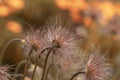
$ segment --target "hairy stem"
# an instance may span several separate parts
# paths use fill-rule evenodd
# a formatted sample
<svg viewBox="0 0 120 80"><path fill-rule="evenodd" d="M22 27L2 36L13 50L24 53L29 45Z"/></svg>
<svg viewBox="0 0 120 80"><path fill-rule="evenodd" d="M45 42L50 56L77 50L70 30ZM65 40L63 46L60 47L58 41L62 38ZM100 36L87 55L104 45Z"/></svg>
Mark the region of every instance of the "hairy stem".
<svg viewBox="0 0 120 80"><path fill-rule="evenodd" d="M50 70L54 65L55 64L51 64L46 71L45 80L47 80L47 77Z"/></svg>
<svg viewBox="0 0 120 80"><path fill-rule="evenodd" d="M84 72L78 72L76 73L72 76L70 80L72 80L77 76L80 74L87 74Z"/></svg>
<svg viewBox="0 0 120 80"><path fill-rule="evenodd" d="M35 67L33 71L31 80L35 79L34 78L34 77L37 67L39 60L37 60L35 64Z"/></svg>
<svg viewBox="0 0 120 80"><path fill-rule="evenodd" d="M57 66L59 69L59 65L52 64L47 68L45 78L44 80L47 80L47 77L51 68L55 66ZM58 79L56 80L60 80L60 75L58 74ZM58 73L58 71L56 72Z"/></svg>
<svg viewBox="0 0 120 80"><path fill-rule="evenodd" d="M52 48L50 47L46 48L41 51L40 57L46 50L50 50Z"/></svg>
<svg viewBox="0 0 120 80"><path fill-rule="evenodd" d="M14 80L16 80L16 75L17 75L20 68L25 62L26 64L26 60L22 60L24 61L19 62L16 68L15 67L15 72L13 76L14 76ZM23 77L23 76L22 75L22 77Z"/></svg>
<svg viewBox="0 0 120 80"><path fill-rule="evenodd" d="M22 60L24 61L19 62L15 70L15 74L17 74L21 66L25 63L26 63L26 60Z"/></svg>
<svg viewBox="0 0 120 80"><path fill-rule="evenodd" d="M45 51L50 49L50 47L46 48L42 50L40 55L39 55L38 59L35 64L35 68L34 68L31 80L35 79L34 78L34 77L37 67L40 57Z"/></svg>
<svg viewBox="0 0 120 80"><path fill-rule="evenodd" d="M25 67L23 79L24 80L25 76L27 75L27 71L28 65L32 51L33 51L33 47L31 47L31 49L27 57Z"/></svg>
<svg viewBox="0 0 120 80"><path fill-rule="evenodd" d="M0 57L0 65L2 65L4 54L7 48L12 42L17 41L21 41L23 40L19 38L16 38L9 40L4 46L1 52Z"/></svg>
<svg viewBox="0 0 120 80"><path fill-rule="evenodd" d="M45 60L44 64L42 77L41 80L45 80L44 79L46 72L47 65L49 56L52 51L54 48L55 47L52 47L47 54Z"/></svg>

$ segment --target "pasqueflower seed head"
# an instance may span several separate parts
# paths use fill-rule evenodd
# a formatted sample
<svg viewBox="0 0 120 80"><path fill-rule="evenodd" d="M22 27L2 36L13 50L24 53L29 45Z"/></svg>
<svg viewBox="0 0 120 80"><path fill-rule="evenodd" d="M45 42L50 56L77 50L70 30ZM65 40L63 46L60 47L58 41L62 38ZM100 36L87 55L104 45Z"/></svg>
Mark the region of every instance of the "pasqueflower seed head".
<svg viewBox="0 0 120 80"><path fill-rule="evenodd" d="M29 53L30 49L32 48L36 51L37 51L41 50L42 46L41 36L40 32L41 33L39 29L36 30L31 27L26 33L25 37L24 46L24 51L26 54Z"/></svg>
<svg viewBox="0 0 120 80"><path fill-rule="evenodd" d="M9 66L1 66L0 69L0 80L10 80L11 77L9 73L8 72Z"/></svg>
<svg viewBox="0 0 120 80"><path fill-rule="evenodd" d="M44 41L43 41L45 44L45 46L50 47L54 47L54 51L53 51L52 55L54 58L53 57L54 62L61 66L61 68L65 68L66 66L66 70L70 64L70 63L72 60L72 55L76 54L77 50L76 46L77 42L76 35L65 27L62 27L62 25L58 23L57 23L49 26L47 26L46 34L45 32L44 36Z"/></svg>
<svg viewBox="0 0 120 80"><path fill-rule="evenodd" d="M108 60L108 59L104 54L100 54L99 50L98 53L96 50L95 52L90 54L89 59L87 63L86 67L85 71L86 69L86 74L87 74L90 80L111 80L113 75L113 69L111 65Z"/></svg>

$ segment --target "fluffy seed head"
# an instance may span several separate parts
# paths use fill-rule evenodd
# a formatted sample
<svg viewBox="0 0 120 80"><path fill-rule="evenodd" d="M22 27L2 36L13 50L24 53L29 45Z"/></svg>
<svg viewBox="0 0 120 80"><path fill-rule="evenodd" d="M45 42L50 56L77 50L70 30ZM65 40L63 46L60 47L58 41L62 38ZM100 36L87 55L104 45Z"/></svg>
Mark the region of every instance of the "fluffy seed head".
<svg viewBox="0 0 120 80"><path fill-rule="evenodd" d="M54 47L59 49L62 48L63 50L66 49L67 49L67 50L71 48L73 49L75 48L72 48L76 46L76 42L75 35L64 27L61 27L63 26L58 23L54 24L56 25L47 26L47 32L46 30L47 33L45 35L45 39L44 39L46 46L50 46L48 47L53 46L54 46Z"/></svg>
<svg viewBox="0 0 120 80"><path fill-rule="evenodd" d="M111 80L113 75L113 71L112 73L113 70L109 62L107 57L105 55L98 53L100 52L95 51L93 54L90 54L89 59L86 66L86 72L88 76L90 79L91 80Z"/></svg>
<svg viewBox="0 0 120 80"><path fill-rule="evenodd" d="M36 51L40 50L40 49L42 46L41 38L40 34L40 30L38 29L39 30L35 30L31 27L27 32L25 37L24 46L24 51L26 54L29 53L30 49L32 48Z"/></svg>
<svg viewBox="0 0 120 80"><path fill-rule="evenodd" d="M54 52L53 50L52 56L55 58L53 58L55 63L59 64L62 68L66 68L67 69L70 64L71 60L71 56L75 54L77 51L76 44L77 40L74 34L64 27L62 27L62 25L58 23L56 23L56 24L48 26L47 25L47 30L44 36L45 39L44 40L45 46L51 47L55 47Z"/></svg>
<svg viewBox="0 0 120 80"><path fill-rule="evenodd" d="M1 67L0 68L0 80L9 80L11 77L9 73L8 72L9 67L7 66L3 66Z"/></svg>

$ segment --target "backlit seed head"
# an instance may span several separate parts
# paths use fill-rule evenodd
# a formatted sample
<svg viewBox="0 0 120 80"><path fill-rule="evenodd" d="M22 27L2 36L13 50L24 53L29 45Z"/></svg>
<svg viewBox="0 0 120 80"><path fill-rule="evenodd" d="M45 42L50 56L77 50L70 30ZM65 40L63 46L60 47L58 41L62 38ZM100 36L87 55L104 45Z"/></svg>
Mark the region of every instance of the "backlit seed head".
<svg viewBox="0 0 120 80"><path fill-rule="evenodd" d="M70 50L70 48L74 49L75 46L76 48L76 41L77 43L76 37L77 36L72 33L74 32L70 32L67 28L63 27L62 26L61 24L57 23L49 26L48 24L46 32L44 35L44 39L43 40L45 41L43 41L45 44L45 46L54 47L59 49L62 48L63 50L66 49L68 50L68 47Z"/></svg>
<svg viewBox="0 0 120 80"><path fill-rule="evenodd" d="M54 39L52 43L55 48L60 48L60 46L59 42L58 42L55 40Z"/></svg>
<svg viewBox="0 0 120 80"><path fill-rule="evenodd" d="M69 30L68 31L67 27L63 27L60 23L56 21L55 24L51 25L48 25L47 28L46 33L44 35L44 41L43 41L46 47L54 47L54 51L52 53L52 58L55 64L58 64L61 68L61 69L65 70L69 68L67 67L69 67L73 64L71 64L73 55L75 55L77 51L77 41L78 41L75 34Z"/></svg>
<svg viewBox="0 0 120 80"><path fill-rule="evenodd" d="M31 27L26 33L24 43L24 51L26 54L30 52L28 51L32 50L30 49L33 48L33 50L37 51L41 50L42 45L41 38L40 32L41 33L39 29L36 30Z"/></svg>
<svg viewBox="0 0 120 80"><path fill-rule="evenodd" d="M4 66L0 67L0 80L10 80L11 77L9 73L8 72L9 66Z"/></svg>
<svg viewBox="0 0 120 80"><path fill-rule="evenodd" d="M100 52L96 50L96 51L93 52L95 53L91 53L88 60L85 71L86 71L86 75L87 74L89 79L92 80L111 80L113 75L113 69L111 65L108 60L108 59L104 54L100 54Z"/></svg>

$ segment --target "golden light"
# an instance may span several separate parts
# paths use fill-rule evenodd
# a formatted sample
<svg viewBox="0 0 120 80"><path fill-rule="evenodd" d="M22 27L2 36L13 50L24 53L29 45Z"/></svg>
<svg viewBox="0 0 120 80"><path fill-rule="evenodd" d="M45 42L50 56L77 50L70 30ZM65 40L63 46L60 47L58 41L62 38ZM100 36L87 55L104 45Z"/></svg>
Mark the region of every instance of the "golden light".
<svg viewBox="0 0 120 80"><path fill-rule="evenodd" d="M25 5L24 0L4 0L5 3L14 10L19 10L23 9L23 8Z"/></svg>
<svg viewBox="0 0 120 80"><path fill-rule="evenodd" d="M86 8L87 6L85 0L56 0L55 2L58 7L65 10L66 8L66 10L70 10L73 9L71 10L75 9L82 10Z"/></svg>
<svg viewBox="0 0 120 80"><path fill-rule="evenodd" d="M84 22L83 20L85 26L87 27L91 27L92 22L93 23L91 18L89 17L84 18Z"/></svg>
<svg viewBox="0 0 120 80"><path fill-rule="evenodd" d="M9 15L11 11L10 11L8 7L2 4L0 4L0 17L5 17Z"/></svg>
<svg viewBox="0 0 120 80"><path fill-rule="evenodd" d="M116 11L119 16L120 14L120 3L117 3L116 6Z"/></svg>
<svg viewBox="0 0 120 80"><path fill-rule="evenodd" d="M79 23L81 20L82 22L82 17L78 14L80 13L75 12L71 12L70 15L72 17L73 21L76 21L74 22Z"/></svg>
<svg viewBox="0 0 120 80"><path fill-rule="evenodd" d="M99 1L88 2L84 0L56 0L56 5L60 8L64 10L68 10L70 12L70 16L74 19L72 20L76 22L82 22L80 21L84 22L82 18L84 18L82 14L81 16L80 13L82 10L83 12L88 10L89 8L94 9L95 12L100 11L100 13L101 19L97 21L99 21L99 23L104 24L108 22L114 15L120 15L120 9L119 11L120 5L120 3L113 3L109 1L111 0L105 0L101 2ZM85 24L87 25L92 21L89 19L88 18L86 22L85 20ZM99 16L98 14L97 16Z"/></svg>
<svg viewBox="0 0 120 80"><path fill-rule="evenodd" d="M112 37L113 40L119 40L120 38L120 36L114 35Z"/></svg>
<svg viewBox="0 0 120 80"><path fill-rule="evenodd" d="M66 10L68 6L66 2L66 0L58 0L60 1L56 0L55 3L55 5L56 3L58 7L64 10ZM69 1L68 0L68 2L69 2Z"/></svg>
<svg viewBox="0 0 120 80"><path fill-rule="evenodd" d="M25 80L32 80L28 77L25 77Z"/></svg>
<svg viewBox="0 0 120 80"><path fill-rule="evenodd" d="M7 21L6 27L8 30L14 33L21 33L22 31L22 26L18 23L14 21L9 21L8 23Z"/></svg>
<svg viewBox="0 0 120 80"><path fill-rule="evenodd" d="M107 22L109 20L116 14L116 7L110 2L104 2L99 5L99 9L101 10L102 14L104 16L104 20L105 18Z"/></svg>

